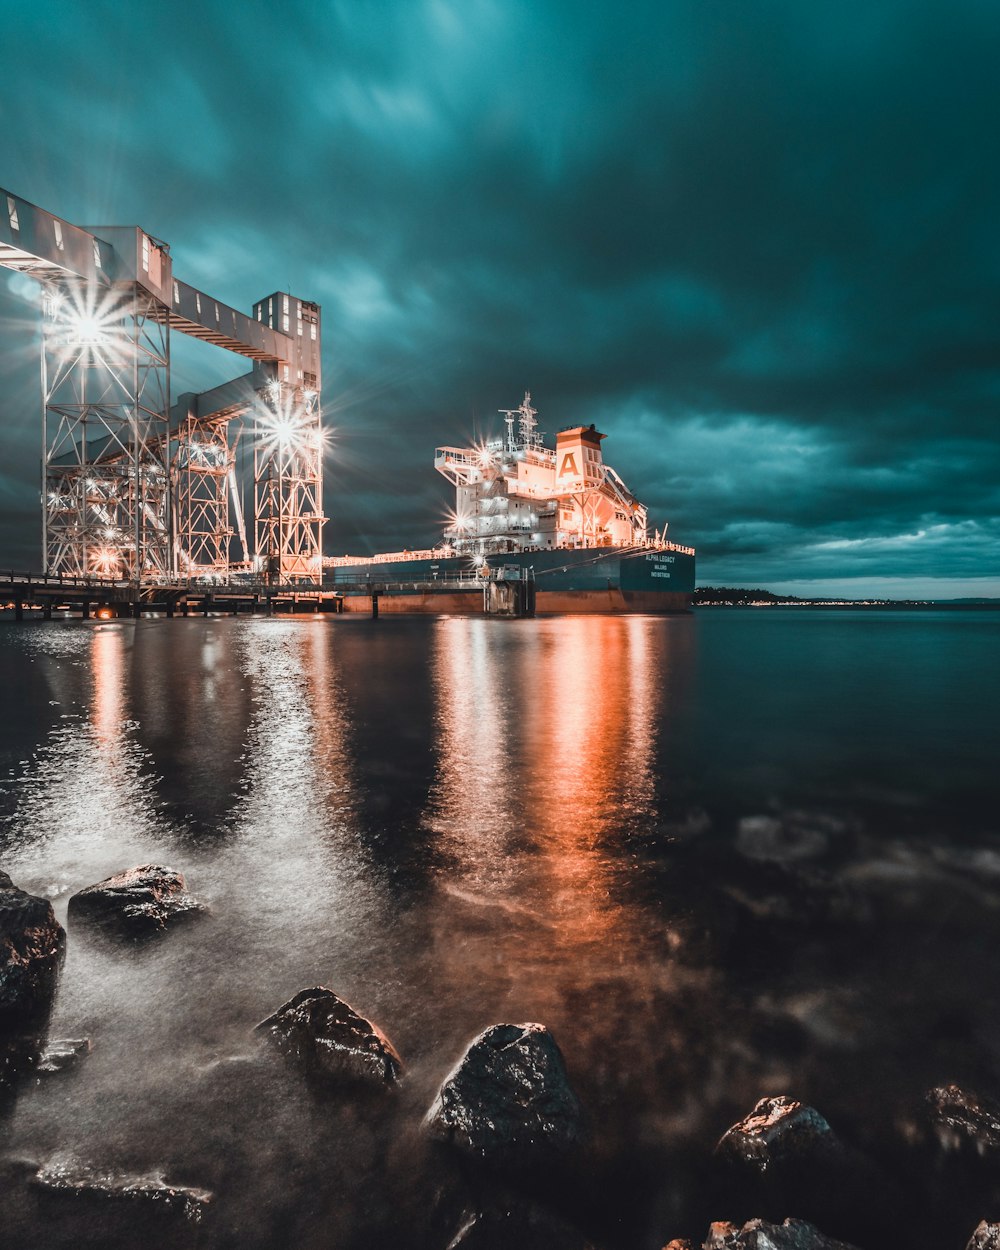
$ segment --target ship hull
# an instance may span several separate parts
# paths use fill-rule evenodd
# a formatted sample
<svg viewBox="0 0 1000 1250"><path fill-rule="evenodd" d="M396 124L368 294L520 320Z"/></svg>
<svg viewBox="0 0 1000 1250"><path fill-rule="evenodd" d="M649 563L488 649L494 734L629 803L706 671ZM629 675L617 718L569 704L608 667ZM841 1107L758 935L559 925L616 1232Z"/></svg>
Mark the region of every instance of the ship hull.
<svg viewBox="0 0 1000 1250"><path fill-rule="evenodd" d="M486 557L489 567L522 571L535 580L537 614L590 613L679 613L689 609L695 582L695 556L689 552L646 549L582 549L507 553ZM476 571L472 561L464 556L341 565L332 570L332 586L343 594L345 612L371 612L371 594L377 594L381 613L482 614L483 594L475 582Z"/></svg>

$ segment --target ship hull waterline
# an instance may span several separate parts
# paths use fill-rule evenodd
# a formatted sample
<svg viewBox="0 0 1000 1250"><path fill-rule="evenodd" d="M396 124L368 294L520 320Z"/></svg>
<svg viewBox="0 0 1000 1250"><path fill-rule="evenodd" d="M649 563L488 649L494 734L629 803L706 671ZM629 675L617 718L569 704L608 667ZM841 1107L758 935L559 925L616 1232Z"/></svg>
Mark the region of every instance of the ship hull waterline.
<svg viewBox="0 0 1000 1250"><path fill-rule="evenodd" d="M689 610L694 587L695 557L688 552L657 549L582 549L492 554L485 559L490 570L504 569L509 576L528 575L535 581L535 615L562 614L678 613ZM334 570L333 586L342 594L344 612L372 613L372 594L377 594L380 613L399 613L476 615L483 613L483 595L472 560L460 557L342 565ZM444 584L438 591L435 582L450 583L461 580L467 583L460 588Z"/></svg>

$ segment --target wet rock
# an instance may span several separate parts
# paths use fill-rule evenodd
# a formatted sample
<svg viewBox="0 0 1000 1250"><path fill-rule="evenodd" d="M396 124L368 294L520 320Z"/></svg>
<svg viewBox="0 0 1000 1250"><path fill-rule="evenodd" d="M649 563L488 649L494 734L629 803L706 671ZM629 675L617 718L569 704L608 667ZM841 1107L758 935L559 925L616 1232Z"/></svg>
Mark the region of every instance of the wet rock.
<svg viewBox="0 0 1000 1250"><path fill-rule="evenodd" d="M35 1068L36 1073L41 1076L52 1075L72 1070L90 1053L91 1045L89 1038L82 1039L64 1039L50 1040L42 1051Z"/></svg>
<svg viewBox="0 0 1000 1250"><path fill-rule="evenodd" d="M725 1194L745 1209L757 1210L764 1218L781 1218L790 1208L839 1237L853 1237L866 1230L880 1235L894 1233L906 1207L896 1186L863 1154L842 1142L819 1111L787 1096L760 1100L750 1115L725 1132L716 1149Z"/></svg>
<svg viewBox="0 0 1000 1250"><path fill-rule="evenodd" d="M992 1223L985 1221L981 1221L966 1246L965 1250L1000 1250L1000 1223Z"/></svg>
<svg viewBox="0 0 1000 1250"><path fill-rule="evenodd" d="M391 1043L381 1031L325 987L303 989L253 1030L311 1077L327 1082L351 1082L388 1086L398 1081L403 1063Z"/></svg>
<svg viewBox="0 0 1000 1250"><path fill-rule="evenodd" d="M448 1244L448 1250L528 1250L592 1250L591 1245L578 1230L554 1213L536 1204L523 1200L514 1200L505 1204L466 1214L461 1221L459 1230Z"/></svg>
<svg viewBox="0 0 1000 1250"><path fill-rule="evenodd" d="M65 953L66 934L55 918L52 907L48 900L33 896L16 887L6 873L0 872L0 1034L23 1033L39 1021L44 1021L50 1011Z"/></svg>
<svg viewBox="0 0 1000 1250"><path fill-rule="evenodd" d="M910 1178L929 1216L943 1235L947 1233L955 1245L960 1245L953 1230L971 1227L985 1212L992 1215L1000 1211L1000 1106L994 1099L954 1083L930 1089L917 1106L907 1107L897 1119L897 1131L904 1150L901 1167Z"/></svg>
<svg viewBox="0 0 1000 1250"><path fill-rule="evenodd" d="M431 1135L469 1155L505 1166L518 1166L555 1161L567 1155L583 1140L583 1112L567 1077L563 1056L550 1032L542 1024L495 1024L474 1039L451 1074L444 1080L425 1120Z"/></svg>
<svg viewBox="0 0 1000 1250"><path fill-rule="evenodd" d="M68 906L69 920L74 923L88 923L108 932L135 938L150 936L178 923L198 917L208 909L188 893L183 875L172 868L155 865L142 865L114 875L71 896Z"/></svg>
<svg viewBox="0 0 1000 1250"><path fill-rule="evenodd" d="M981 1157L994 1154L1000 1149L1000 1104L952 1084L932 1089L926 1096L932 1128L938 1144L945 1153L970 1151Z"/></svg>
<svg viewBox="0 0 1000 1250"><path fill-rule="evenodd" d="M750 1115L727 1130L716 1147L716 1156L730 1164L743 1167L762 1175L777 1168L800 1165L805 1160L818 1156L824 1161L840 1154L841 1148L827 1121L814 1109L785 1096L762 1099Z"/></svg>
<svg viewBox="0 0 1000 1250"><path fill-rule="evenodd" d="M31 1182L34 1186L51 1194L99 1204L162 1210L194 1223L199 1223L213 1196L208 1190L168 1183L160 1173L129 1175L102 1172L69 1159L55 1158L40 1168Z"/></svg>
<svg viewBox="0 0 1000 1250"><path fill-rule="evenodd" d="M857 1250L846 1243L829 1238L808 1222L796 1219L787 1219L780 1225L766 1222L760 1219L753 1219L740 1228L732 1223L713 1223L702 1250Z"/></svg>
<svg viewBox="0 0 1000 1250"><path fill-rule="evenodd" d="M693 1242L685 1239L673 1239L663 1247L663 1250L697 1250Z"/></svg>

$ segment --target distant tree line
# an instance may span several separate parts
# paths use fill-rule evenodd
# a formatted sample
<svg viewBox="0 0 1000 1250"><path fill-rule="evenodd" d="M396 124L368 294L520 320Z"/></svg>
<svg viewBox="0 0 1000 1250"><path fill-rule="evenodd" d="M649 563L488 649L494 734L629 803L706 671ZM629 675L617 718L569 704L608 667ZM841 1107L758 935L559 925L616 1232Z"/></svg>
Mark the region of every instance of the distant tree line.
<svg viewBox="0 0 1000 1250"><path fill-rule="evenodd" d="M694 605L712 605L743 606L777 604L801 605L822 607L919 608L931 606L938 608L1000 608L1000 598L979 597L957 598L948 600L882 599L872 597L861 599L833 598L805 598L800 596L782 595L760 588L744 588L704 586L695 590L691 600Z"/></svg>
<svg viewBox="0 0 1000 1250"><path fill-rule="evenodd" d="M706 586L697 588L694 593L692 601L695 605L725 604L732 605L745 605L755 603L792 603L802 601L795 596L781 595L762 589L735 588Z"/></svg>

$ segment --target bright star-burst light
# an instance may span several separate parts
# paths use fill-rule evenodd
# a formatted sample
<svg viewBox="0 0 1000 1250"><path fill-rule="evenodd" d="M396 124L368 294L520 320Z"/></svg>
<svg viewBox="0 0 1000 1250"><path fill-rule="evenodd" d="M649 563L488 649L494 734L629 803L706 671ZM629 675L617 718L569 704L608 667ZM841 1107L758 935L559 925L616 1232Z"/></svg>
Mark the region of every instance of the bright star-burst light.
<svg viewBox="0 0 1000 1250"><path fill-rule="evenodd" d="M294 393L283 390L279 385L273 384L268 388L270 403L261 405L257 414L256 425L256 434L261 447L268 452L276 451L291 454L313 450L321 452L326 445L327 435L319 424L317 414L312 402L315 398L315 393L309 391L304 402L296 399Z"/></svg>
<svg viewBox="0 0 1000 1250"><path fill-rule="evenodd" d="M461 513L456 510L446 509L446 528L460 534L468 530L472 524L472 517L467 513Z"/></svg>
<svg viewBox="0 0 1000 1250"><path fill-rule="evenodd" d="M48 292L44 301L48 331L61 348L70 352L89 352L97 356L105 356L122 348L127 340L123 323L125 310L118 295L111 291L101 291L91 287L70 287L63 291Z"/></svg>
<svg viewBox="0 0 1000 1250"><path fill-rule="evenodd" d="M101 547L91 553L90 562L92 570L96 575L103 577L114 577L120 574L120 562L121 552L111 547Z"/></svg>

